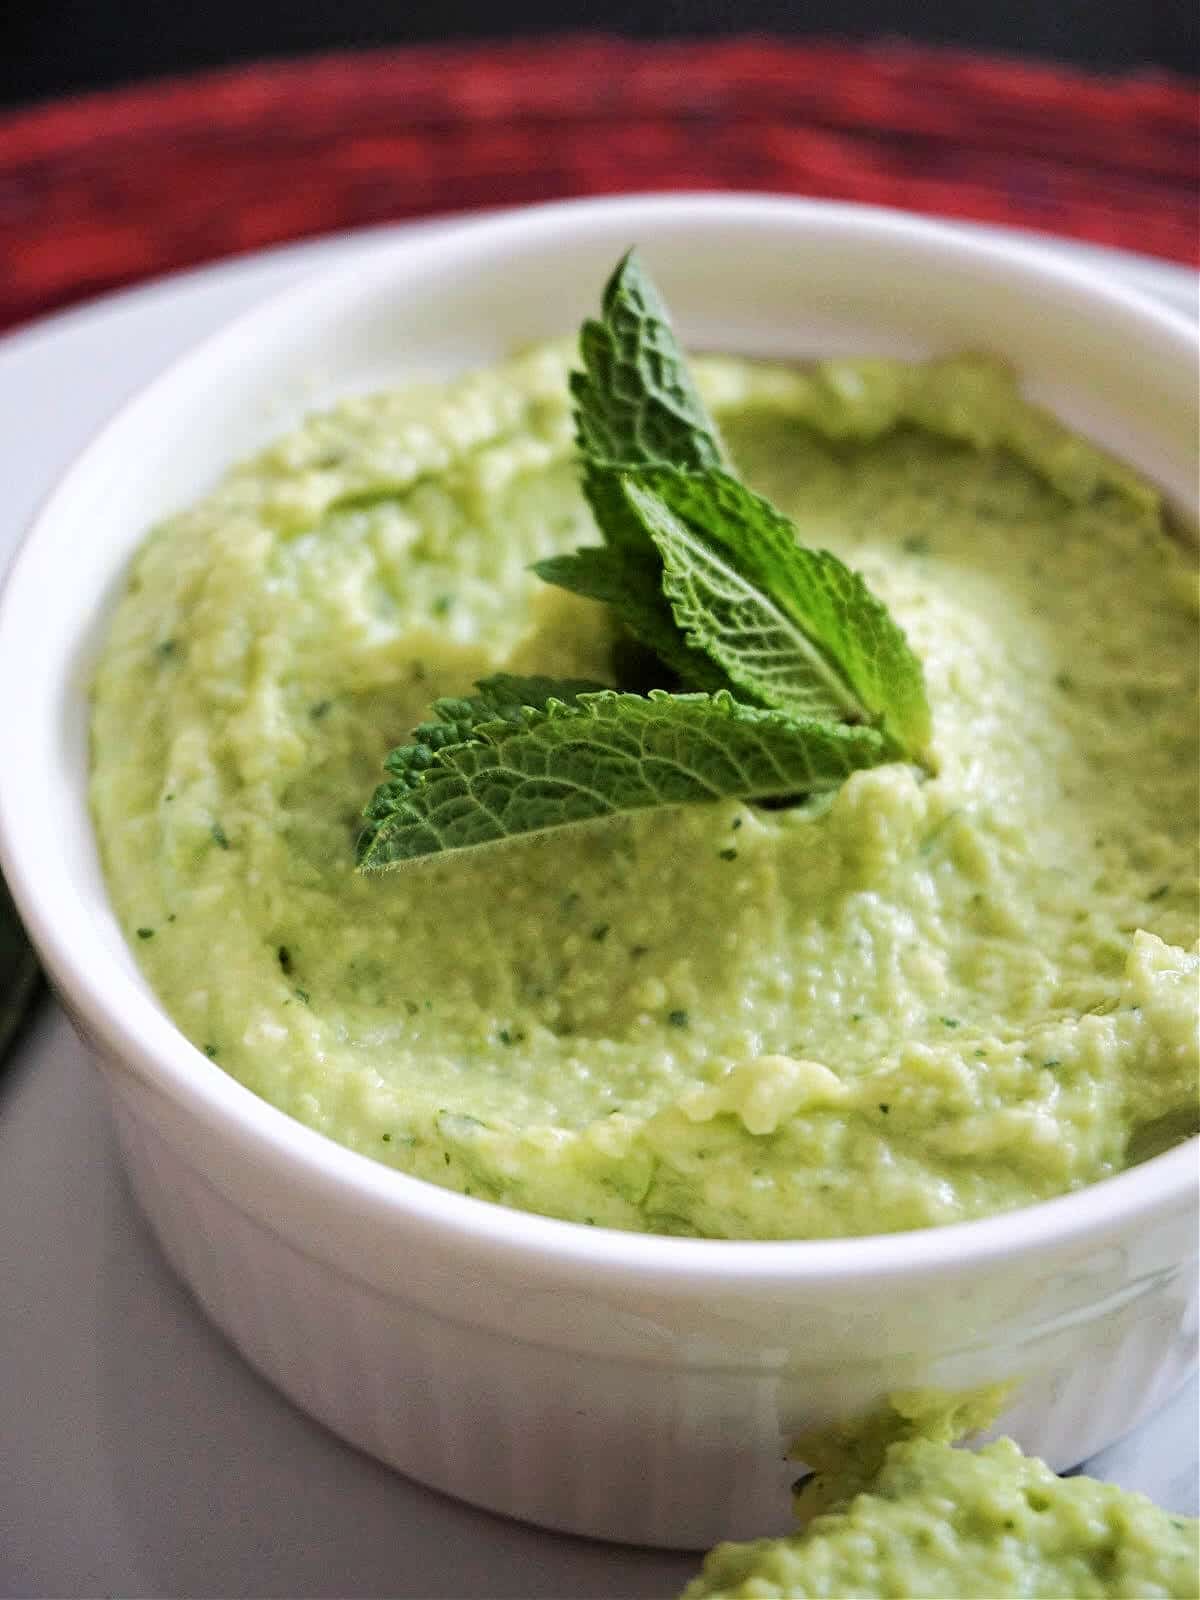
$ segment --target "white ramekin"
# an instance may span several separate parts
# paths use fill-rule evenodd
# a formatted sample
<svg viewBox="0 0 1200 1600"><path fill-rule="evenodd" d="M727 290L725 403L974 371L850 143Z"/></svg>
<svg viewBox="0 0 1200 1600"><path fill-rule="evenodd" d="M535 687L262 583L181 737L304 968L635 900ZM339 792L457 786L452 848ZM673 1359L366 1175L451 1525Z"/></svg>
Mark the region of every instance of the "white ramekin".
<svg viewBox="0 0 1200 1600"><path fill-rule="evenodd" d="M382 1167L296 1123L237 1084L181 1037L146 986L109 910L86 805L88 687L92 663L132 551L156 518L196 497L225 466L336 393L491 361L519 342L573 328L593 306L607 269L631 241L642 245L691 345L794 357L844 350L912 355L984 347L1009 356L1035 396L1150 475L1192 514L1196 492L1197 336L1183 320L1084 271L898 214L786 200L701 196L563 204L465 224L444 234L376 241L207 340L123 409L72 467L39 514L0 598L0 860L50 976L103 1066L132 1183L170 1258L202 1304L257 1368L332 1429L407 1473L467 1500L548 1526L620 1540L689 1547L786 1526L789 1439L801 1428L911 1386L1016 1383L1004 1427L1060 1468L1100 1449L1162 1404L1195 1362L1195 1142L1082 1192L993 1219L924 1232L831 1242L751 1244L635 1236L559 1223L450 1193Z"/></svg>

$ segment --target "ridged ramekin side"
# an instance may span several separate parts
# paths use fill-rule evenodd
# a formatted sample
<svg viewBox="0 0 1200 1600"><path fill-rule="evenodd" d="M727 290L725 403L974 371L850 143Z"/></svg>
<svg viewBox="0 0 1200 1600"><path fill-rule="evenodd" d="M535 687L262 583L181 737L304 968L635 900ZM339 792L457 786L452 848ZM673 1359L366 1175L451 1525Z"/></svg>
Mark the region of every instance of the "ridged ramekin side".
<svg viewBox="0 0 1200 1600"><path fill-rule="evenodd" d="M786 1523L791 1468L778 1430L775 1376L677 1373L623 1361L588 1360L576 1352L499 1338L493 1329L469 1327L378 1291L303 1253L241 1209L187 1166L125 1099L116 1097L117 1129L131 1185L172 1267L250 1363L303 1409L350 1442L423 1483L493 1511L556 1529L622 1542L692 1548ZM764 1425L774 1431L778 1448L760 1450Z"/></svg>
<svg viewBox="0 0 1200 1600"><path fill-rule="evenodd" d="M478 1326L379 1289L300 1247L234 1202L197 1167L157 1128L153 1105L124 1072L111 1085L122 1151L136 1195L173 1266L210 1316L257 1370L338 1435L418 1481L491 1510L555 1529L616 1541L688 1549L787 1528L794 1464L787 1460L788 1443L801 1429L872 1403L893 1389L1014 1380L1013 1401L1002 1422L1027 1447L1063 1469L1110 1443L1153 1412L1190 1373L1195 1351L1196 1271L1187 1260L1139 1280L1121 1260L1113 1265L1128 1281L1099 1304L1082 1301L1049 1324L1023 1326L1016 1317L991 1348L929 1348L871 1362L843 1362L835 1352L805 1349L803 1305L768 1354L748 1342L740 1362L677 1327L673 1363L612 1358L556 1344L553 1326L542 1343L496 1331L497 1288L480 1277ZM612 1309L598 1296L593 1312L597 1345Z"/></svg>

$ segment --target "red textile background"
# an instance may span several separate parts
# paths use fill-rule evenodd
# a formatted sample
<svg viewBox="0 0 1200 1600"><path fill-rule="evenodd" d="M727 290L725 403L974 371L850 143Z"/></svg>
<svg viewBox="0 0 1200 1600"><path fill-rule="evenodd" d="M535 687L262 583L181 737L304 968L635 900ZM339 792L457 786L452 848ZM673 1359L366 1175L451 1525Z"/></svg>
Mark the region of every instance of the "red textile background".
<svg viewBox="0 0 1200 1600"><path fill-rule="evenodd" d="M651 189L732 188L842 198L1034 228L1190 262L1199 260L1200 100L1195 83L1155 73L1105 78L1047 66L890 44L787 43L764 38L650 43L578 36L503 44L415 48L258 65L65 101L0 116L0 327L163 271L294 238L394 219L565 196Z"/></svg>

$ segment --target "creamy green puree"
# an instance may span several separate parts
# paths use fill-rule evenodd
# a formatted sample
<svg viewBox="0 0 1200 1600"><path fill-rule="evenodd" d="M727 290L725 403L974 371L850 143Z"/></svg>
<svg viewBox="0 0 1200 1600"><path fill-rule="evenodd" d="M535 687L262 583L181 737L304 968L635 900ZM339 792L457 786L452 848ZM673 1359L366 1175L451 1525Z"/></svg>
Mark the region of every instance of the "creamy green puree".
<svg viewBox="0 0 1200 1600"><path fill-rule="evenodd" d="M929 678L937 777L897 764L859 773L824 803L772 811L730 803L645 813L364 877L353 872L355 832L385 755L445 695L496 669L612 680L605 608L549 588L526 570L531 561L596 539L577 482L566 382L575 347L563 342L455 383L345 401L234 470L199 504L156 528L137 557L94 680L92 805L114 904L150 981L187 1037L253 1091L350 1147L447 1187L554 1216L621 1228L746 1238L814 1237L913 1228L990 1214L1094 1182L1186 1136L1196 1121L1197 604L1193 565L1146 484L1021 401L1001 368L974 358L918 366L846 360L802 370L722 358L695 366L740 472L792 517L808 544L828 546L860 570L906 630Z"/></svg>
<svg viewBox="0 0 1200 1600"><path fill-rule="evenodd" d="M807 1597L892 1597L896 1600L974 1600L1042 1597L1046 1600L1158 1600L1193 1600L1200 1592L1200 1527L1193 1519L1170 1515L1143 1497L1085 1477L1061 1479L1038 1459L1024 1456L1010 1439L1000 1439L974 1453L923 1437L891 1445L872 1485L792 1537L718 1546L706 1559L702 1572L684 1591L684 1600L797 1600Z"/></svg>
<svg viewBox="0 0 1200 1600"><path fill-rule="evenodd" d="M1047 1600L1085 1600L1089 1597L1192 1600L1200 1593L1200 1523L1159 1509L1146 1498L1088 1478L1059 1479L1042 1461L1025 1456L1006 1438L973 1453L949 1448L959 1438L992 1425L1011 1388L995 1385L963 1394L924 1388L891 1394L875 1412L814 1431L798 1440L792 1453L816 1470L800 1486L794 1507L802 1531L790 1537L721 1545L711 1552L681 1600L803 1600L807 1597L979 1600L1045 1596Z"/></svg>

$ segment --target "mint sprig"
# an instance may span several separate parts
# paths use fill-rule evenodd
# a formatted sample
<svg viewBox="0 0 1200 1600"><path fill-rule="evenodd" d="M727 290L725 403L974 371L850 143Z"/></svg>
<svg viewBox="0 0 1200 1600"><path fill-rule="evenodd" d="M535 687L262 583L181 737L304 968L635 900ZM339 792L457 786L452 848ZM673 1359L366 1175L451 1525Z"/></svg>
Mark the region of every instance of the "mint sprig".
<svg viewBox="0 0 1200 1600"><path fill-rule="evenodd" d="M360 870L383 870L421 856L467 849L652 808L723 799L788 802L835 788L855 771L897 759L924 762L931 729L923 673L899 626L858 575L828 551L807 549L788 520L734 476L654 286L630 250L605 288L601 320L585 322L581 335L582 370L571 376L584 490L605 543L540 562L533 569L546 581L609 606L617 619L658 661L664 686L641 695L582 681L500 675L480 682L474 697L436 702L432 718L386 760L388 776L368 805L357 852Z"/></svg>

